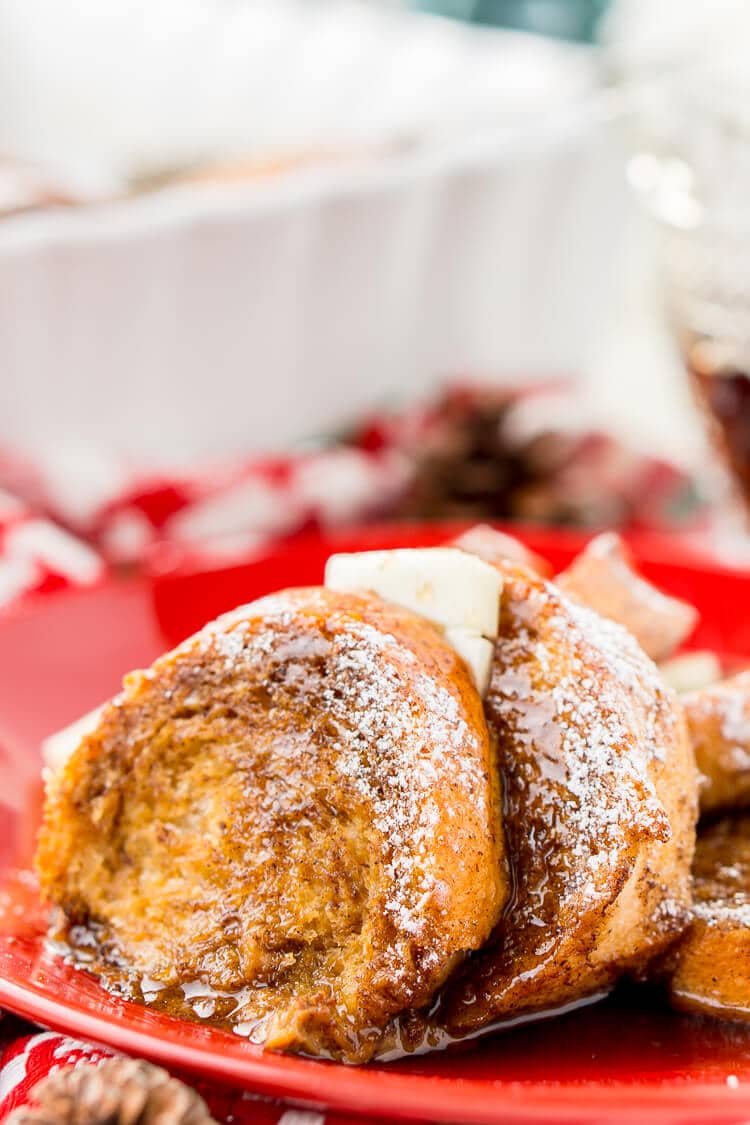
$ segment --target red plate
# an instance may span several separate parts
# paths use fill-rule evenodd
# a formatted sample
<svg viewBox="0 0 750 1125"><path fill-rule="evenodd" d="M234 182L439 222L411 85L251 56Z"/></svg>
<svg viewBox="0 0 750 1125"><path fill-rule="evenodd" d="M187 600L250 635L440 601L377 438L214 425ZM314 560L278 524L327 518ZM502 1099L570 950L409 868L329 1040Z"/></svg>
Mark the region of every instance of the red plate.
<svg viewBox="0 0 750 1125"><path fill-rule="evenodd" d="M114 692L124 671L147 662L223 610L281 586L319 581L330 550L440 543L452 529L435 527L376 529L331 539L300 538L293 546L250 565L190 576L111 584L92 592L56 594L6 617L0 625L0 802L0 881L0 1005L57 1030L98 1041L209 1078L308 1105L395 1119L501 1123L632 1122L636 1114L645 1123L750 1121L750 1029L670 1014L658 997L642 991L625 992L605 1002L542 1023L512 1030L465 1050L358 1069L267 1053L225 1032L175 1020L110 996L86 973L69 968L44 948L44 918L27 865L34 837L39 740ZM736 657L750 656L750 584L744 576L687 556L677 541L651 537L632 542L646 573L665 589L694 601L704 617L692 644ZM577 536L535 531L525 536L530 546L561 568L582 544Z"/></svg>

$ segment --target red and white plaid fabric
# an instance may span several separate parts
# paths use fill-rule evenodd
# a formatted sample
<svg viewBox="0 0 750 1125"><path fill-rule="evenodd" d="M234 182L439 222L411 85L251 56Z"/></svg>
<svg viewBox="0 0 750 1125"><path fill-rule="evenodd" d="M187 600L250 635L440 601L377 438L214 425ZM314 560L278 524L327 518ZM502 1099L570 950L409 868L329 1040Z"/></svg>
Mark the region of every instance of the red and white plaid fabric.
<svg viewBox="0 0 750 1125"><path fill-rule="evenodd" d="M404 457L394 449L372 450L343 446L271 459L251 460L228 466L210 464L192 474L182 472L145 474L102 459L80 458L61 467L58 477L52 464L28 467L19 459L0 457L0 550L0 608L23 594L98 583L111 567L137 567L152 572L181 568L218 566L256 554L274 540L307 528L324 527L386 514L409 476Z"/></svg>
<svg viewBox="0 0 750 1125"><path fill-rule="evenodd" d="M0 1122L14 1109L31 1103L31 1093L35 1085L45 1077L64 1067L99 1061L110 1056L111 1052L50 1032L43 1032L25 1036L10 1041L0 1055Z"/></svg>
<svg viewBox="0 0 750 1125"><path fill-rule="evenodd" d="M14 496L0 490L0 607L29 592L41 592L97 584L106 572L106 565L97 552L49 520L40 516Z"/></svg>
<svg viewBox="0 0 750 1125"><path fill-rule="evenodd" d="M274 540L303 531L394 515L418 478L422 455L454 451L472 418L487 429L490 417L498 418L497 454L507 459L510 482L486 516L606 524L628 521L638 526L663 526L697 505L686 474L660 460L634 455L609 435L587 429L580 421L580 403L565 384L545 387L487 389L457 386L432 403L375 417L342 437L278 457L246 458L181 467L145 468L99 449L53 449L33 460L0 450L0 608L25 593L99 582L110 568L139 568L150 572L218 566L250 558ZM523 465L529 479L516 479Z"/></svg>
<svg viewBox="0 0 750 1125"><path fill-rule="evenodd" d="M112 1056L113 1052L53 1032L40 1032L11 1041L4 1049L0 1046L0 1123L16 1108L34 1104L32 1090L43 1078L64 1068L96 1063ZM213 1117L219 1122L235 1125L366 1125L365 1119L289 1108L281 1104L252 1095L189 1079L177 1073L178 1078L189 1081L204 1099Z"/></svg>

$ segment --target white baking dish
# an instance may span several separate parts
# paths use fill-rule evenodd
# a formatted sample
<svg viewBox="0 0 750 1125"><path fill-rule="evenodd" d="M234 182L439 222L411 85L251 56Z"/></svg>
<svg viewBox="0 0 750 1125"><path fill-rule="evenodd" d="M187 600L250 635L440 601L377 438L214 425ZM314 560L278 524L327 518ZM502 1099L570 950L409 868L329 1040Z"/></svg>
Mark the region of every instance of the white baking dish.
<svg viewBox="0 0 750 1125"><path fill-rule="evenodd" d="M384 402L430 389L447 376L510 377L575 373L584 366L593 325L608 301L610 268L627 203L618 141L611 128L612 104L595 86L592 63L575 49L501 33L470 32L448 23L333 4L314 4L315 29L297 12L309 52L325 41L326 81L311 81L309 96L319 99L319 112L280 115L279 130L256 131L256 155L340 145L348 157L246 184L174 188L108 205L13 218L0 226L0 441L35 453L59 444L102 445L153 463L272 448L330 429ZM189 144L183 127L176 141L162 106L162 148L141 144L143 161L153 166L157 149L167 162L231 150L250 127L236 112L210 153L204 118ZM35 115L44 116L37 104L0 128L0 145L23 134L29 154L56 157ZM335 44L346 11L346 56L357 41L359 66L342 67L338 95ZM15 55L42 50L24 22L13 27ZM138 163L132 122L119 153L121 165ZM119 94L102 84L98 116L114 110ZM24 0L34 27L43 0ZM304 106L304 75L298 75L297 105ZM93 154L101 161L119 156L103 146ZM502 100L502 67L506 66L508 97ZM188 88L174 90L175 109ZM13 80L5 70L0 95ZM457 99L446 96L446 75ZM73 125L66 146L76 149Z"/></svg>

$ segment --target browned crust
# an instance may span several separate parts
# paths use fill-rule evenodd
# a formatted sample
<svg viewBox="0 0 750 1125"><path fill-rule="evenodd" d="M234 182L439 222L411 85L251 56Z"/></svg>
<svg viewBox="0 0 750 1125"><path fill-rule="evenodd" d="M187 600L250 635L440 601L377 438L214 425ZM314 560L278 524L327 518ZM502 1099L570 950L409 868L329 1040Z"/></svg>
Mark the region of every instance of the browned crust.
<svg viewBox="0 0 750 1125"><path fill-rule="evenodd" d="M694 888L695 904L691 923L686 933L670 953L663 968L668 984L671 1001L679 1009L750 1023L750 817L727 817L700 830L694 865Z"/></svg>
<svg viewBox="0 0 750 1125"><path fill-rule="evenodd" d="M507 892L493 763L480 700L460 659L431 624L378 600L314 588L282 592L219 620L153 666L126 678L124 690L72 757L49 793L37 859L43 892L65 912L67 940L76 945L94 942L97 963L125 988L142 975L162 983L159 1001L186 1015L174 996L184 981L206 984L215 1015L251 1028L269 1046L362 1061L372 1053L387 1022L404 1008L424 1006L464 953L480 946L496 922Z"/></svg>
<svg viewBox="0 0 750 1125"><path fill-rule="evenodd" d="M549 563L531 550L517 538L497 530L486 524L478 524L473 526L454 540L452 545L481 558L492 565L508 563L517 563L544 577L551 577L553 571Z"/></svg>
<svg viewBox="0 0 750 1125"><path fill-rule="evenodd" d="M704 779L700 794L701 808L704 812L746 807L750 804L750 670L701 690L682 696L698 766Z"/></svg>
<svg viewBox="0 0 750 1125"><path fill-rule="evenodd" d="M514 892L492 940L448 984L436 1019L453 1035L460 1036L525 1015L547 1011L609 987L626 970L637 971L684 929L690 899L689 874L694 844L696 774L682 715L674 696L664 688L656 671L625 631L572 604L552 586L520 568L505 566L503 610L486 713L498 741L499 766L504 788L504 821Z"/></svg>
<svg viewBox="0 0 750 1125"><path fill-rule="evenodd" d="M637 640L647 655L658 661L670 656L692 631L698 621L698 614L694 607L659 590L638 573L629 550L621 538L613 531L594 537L565 571L558 575L556 582L569 597L627 628Z"/></svg>

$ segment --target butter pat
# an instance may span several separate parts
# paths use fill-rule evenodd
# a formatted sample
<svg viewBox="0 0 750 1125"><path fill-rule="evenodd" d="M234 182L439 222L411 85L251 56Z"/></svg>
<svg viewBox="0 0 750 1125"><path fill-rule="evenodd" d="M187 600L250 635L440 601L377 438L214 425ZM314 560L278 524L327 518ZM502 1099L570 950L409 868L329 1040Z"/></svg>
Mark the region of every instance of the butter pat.
<svg viewBox="0 0 750 1125"><path fill-rule="evenodd" d="M332 555L326 566L325 585L331 589L350 593L368 591L430 620L444 630L446 638L468 665L478 688L483 694L489 684L493 646L498 630L503 577L494 567L477 557L455 548L403 549Z"/></svg>

